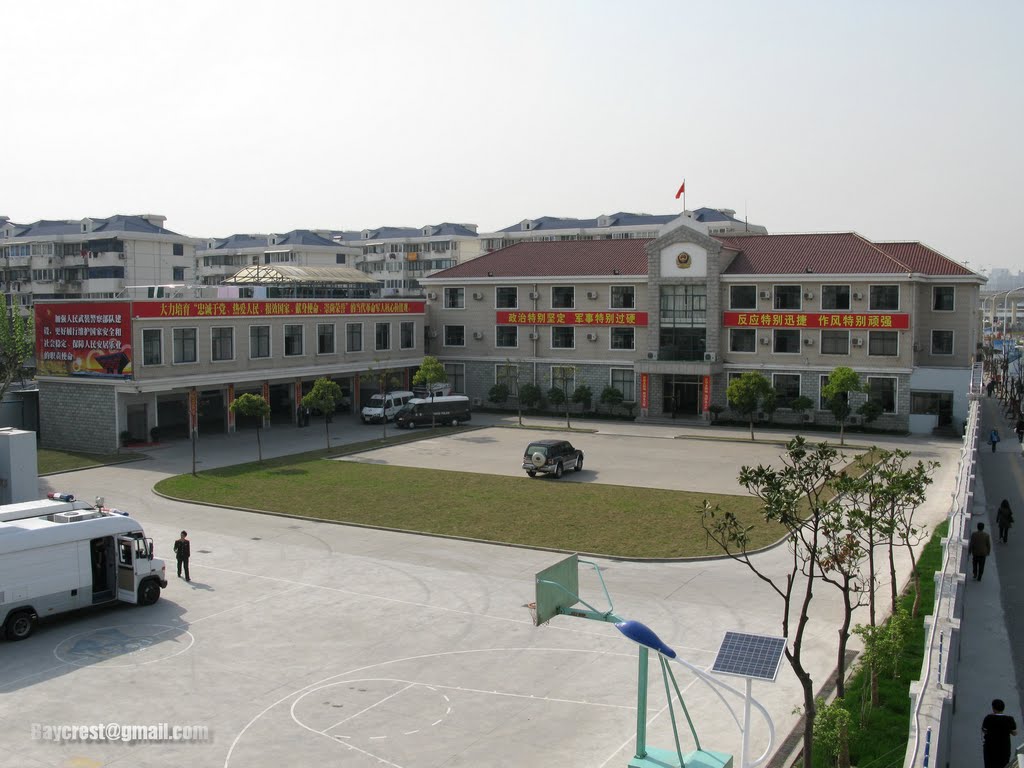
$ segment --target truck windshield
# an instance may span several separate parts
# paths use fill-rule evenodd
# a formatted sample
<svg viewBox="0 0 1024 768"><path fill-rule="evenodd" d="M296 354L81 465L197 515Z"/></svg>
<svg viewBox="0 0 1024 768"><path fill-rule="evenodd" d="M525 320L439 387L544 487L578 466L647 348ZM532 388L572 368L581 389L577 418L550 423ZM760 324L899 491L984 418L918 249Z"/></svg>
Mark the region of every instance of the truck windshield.
<svg viewBox="0 0 1024 768"><path fill-rule="evenodd" d="M373 408L382 408L384 405L384 397L380 395L374 395L369 399L368 407Z"/></svg>

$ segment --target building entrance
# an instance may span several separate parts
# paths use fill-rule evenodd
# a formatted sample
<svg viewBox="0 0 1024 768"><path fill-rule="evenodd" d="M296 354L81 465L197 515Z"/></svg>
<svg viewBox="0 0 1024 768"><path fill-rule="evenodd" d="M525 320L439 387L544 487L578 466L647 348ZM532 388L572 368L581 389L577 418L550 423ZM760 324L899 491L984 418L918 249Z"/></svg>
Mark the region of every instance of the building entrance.
<svg viewBox="0 0 1024 768"><path fill-rule="evenodd" d="M675 418L679 416L689 417L699 415L701 406L701 377L694 375L673 375L664 377L663 382L663 404L664 414Z"/></svg>

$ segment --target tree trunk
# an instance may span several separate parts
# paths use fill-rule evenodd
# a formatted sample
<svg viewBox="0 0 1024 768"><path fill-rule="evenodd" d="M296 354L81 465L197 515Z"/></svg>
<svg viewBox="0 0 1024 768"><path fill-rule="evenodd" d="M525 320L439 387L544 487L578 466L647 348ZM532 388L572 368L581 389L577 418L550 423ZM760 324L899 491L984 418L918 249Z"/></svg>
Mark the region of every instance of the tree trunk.
<svg viewBox="0 0 1024 768"><path fill-rule="evenodd" d="M845 420L840 420L840 434L841 446L845 446Z"/></svg>
<svg viewBox="0 0 1024 768"><path fill-rule="evenodd" d="M888 542L888 551L890 578L891 613L895 613L897 608L898 594L896 576L896 571L894 559L895 555L895 546L891 537Z"/></svg>
<svg viewBox="0 0 1024 768"><path fill-rule="evenodd" d="M917 560L914 555L913 548L908 545L911 561L911 572L913 579L915 591L915 595L911 615L913 619L917 619L921 600L921 587L920 574L917 565Z"/></svg>
<svg viewBox="0 0 1024 768"><path fill-rule="evenodd" d="M754 434L754 421L753 416L752 414L749 422L750 432L750 436L752 441L755 439Z"/></svg>
<svg viewBox="0 0 1024 768"><path fill-rule="evenodd" d="M870 680L871 688L870 695L872 708L877 708L879 705L879 677L877 667L873 664L870 670Z"/></svg>
<svg viewBox="0 0 1024 768"><path fill-rule="evenodd" d="M258 455L258 461L262 463L262 454L260 432L260 427L257 423L256 435L257 433ZM257 418L262 418L261 416Z"/></svg>
<svg viewBox="0 0 1024 768"><path fill-rule="evenodd" d="M325 423L325 432L326 448L329 452L330 447L329 428L329 417L326 411L324 415Z"/></svg>
<svg viewBox="0 0 1024 768"><path fill-rule="evenodd" d="M844 724L840 726L839 741L839 751L837 759L838 768L850 768L849 740L848 729L848 725Z"/></svg>
<svg viewBox="0 0 1024 768"><path fill-rule="evenodd" d="M873 522L868 534L868 560L869 580L868 585L869 607L869 622L872 627L876 626L876 609L875 588L876 580L874 528L873 527Z"/></svg>
<svg viewBox="0 0 1024 768"><path fill-rule="evenodd" d="M845 699L845 654L850 634L849 630L852 620L852 613L853 609L850 598L850 580L846 579L842 592L843 596L844 610L843 624L839 630L839 639L836 683L837 697Z"/></svg>

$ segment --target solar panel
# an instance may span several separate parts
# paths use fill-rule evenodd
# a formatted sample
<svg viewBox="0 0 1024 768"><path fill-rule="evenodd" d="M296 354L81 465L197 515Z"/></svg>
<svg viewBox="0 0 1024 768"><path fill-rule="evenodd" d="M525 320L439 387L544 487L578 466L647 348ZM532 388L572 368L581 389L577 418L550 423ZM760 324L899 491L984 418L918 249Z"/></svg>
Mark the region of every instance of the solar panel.
<svg viewBox="0 0 1024 768"><path fill-rule="evenodd" d="M775 680L786 643L786 638L731 632L726 633L711 671L726 674L771 681Z"/></svg>

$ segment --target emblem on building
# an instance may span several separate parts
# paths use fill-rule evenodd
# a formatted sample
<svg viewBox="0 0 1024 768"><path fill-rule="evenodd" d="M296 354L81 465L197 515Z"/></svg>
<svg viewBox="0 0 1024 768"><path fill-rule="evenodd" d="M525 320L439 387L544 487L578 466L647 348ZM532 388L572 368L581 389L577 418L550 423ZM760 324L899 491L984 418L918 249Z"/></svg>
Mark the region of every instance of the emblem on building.
<svg viewBox="0 0 1024 768"><path fill-rule="evenodd" d="M690 268L692 261L690 254L686 252L682 252L676 256L676 264L678 268L682 269L686 269Z"/></svg>

